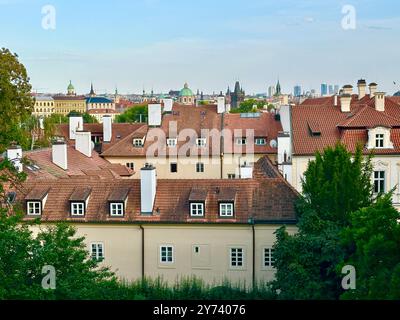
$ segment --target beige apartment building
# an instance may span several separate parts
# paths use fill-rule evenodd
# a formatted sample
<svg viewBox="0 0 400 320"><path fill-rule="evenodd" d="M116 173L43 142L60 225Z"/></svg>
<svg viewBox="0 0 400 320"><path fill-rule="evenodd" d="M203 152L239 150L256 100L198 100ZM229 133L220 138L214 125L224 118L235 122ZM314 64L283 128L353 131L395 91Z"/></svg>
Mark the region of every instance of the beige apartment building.
<svg viewBox="0 0 400 320"><path fill-rule="evenodd" d="M141 168L141 179L110 178L101 174L102 170L98 169L98 177L94 172L89 176L80 175L53 179L30 176L17 193L16 201L21 204L26 212L25 220L40 219L43 226L61 221L65 221L75 226L79 236L85 236L88 250L93 259L103 259L101 264L110 267L121 279L134 280L146 276L154 278L161 277L171 283L183 276L196 276L211 284L217 284L227 280L249 286L255 282L272 280L275 272L273 256L274 232L283 225L287 225L290 233L296 232L296 216L294 206L298 194L281 176L268 157L264 157L255 164L252 176L245 179L228 180L224 179L159 179L156 168L150 165Z"/></svg>
<svg viewBox="0 0 400 320"><path fill-rule="evenodd" d="M54 100L51 96L37 95L33 98L35 98L35 102L34 107L32 114L33 115L39 117L47 117L54 113L55 111L55 105Z"/></svg>

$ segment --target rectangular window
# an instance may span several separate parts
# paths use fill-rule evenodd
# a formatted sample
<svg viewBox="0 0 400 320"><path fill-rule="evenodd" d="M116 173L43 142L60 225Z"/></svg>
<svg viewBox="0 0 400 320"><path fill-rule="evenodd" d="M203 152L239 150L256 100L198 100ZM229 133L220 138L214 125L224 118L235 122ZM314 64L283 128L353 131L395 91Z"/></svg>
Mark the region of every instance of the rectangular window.
<svg viewBox="0 0 400 320"><path fill-rule="evenodd" d="M376 193L380 193L385 192L385 171L374 171L374 192Z"/></svg>
<svg viewBox="0 0 400 320"><path fill-rule="evenodd" d="M243 248L231 248L230 251L230 255L231 267L243 267L244 263L244 259Z"/></svg>
<svg viewBox="0 0 400 320"><path fill-rule="evenodd" d="M177 163L171 163L170 166L170 172L173 173L177 173L178 169L177 171Z"/></svg>
<svg viewBox="0 0 400 320"><path fill-rule="evenodd" d="M196 163L196 171L197 173L201 173L204 172L204 163Z"/></svg>
<svg viewBox="0 0 400 320"><path fill-rule="evenodd" d="M91 243L91 255L92 259L97 260L103 260L104 258L104 248L103 243Z"/></svg>
<svg viewBox="0 0 400 320"><path fill-rule="evenodd" d="M197 147L205 147L206 145L206 138L198 138L197 140L196 138L196 143Z"/></svg>
<svg viewBox="0 0 400 320"><path fill-rule="evenodd" d="M110 215L113 216L123 216L124 214L124 204L122 203L110 203Z"/></svg>
<svg viewBox="0 0 400 320"><path fill-rule="evenodd" d="M134 146L137 147L143 147L143 143L141 139L134 139L133 142Z"/></svg>
<svg viewBox="0 0 400 320"><path fill-rule="evenodd" d="M258 145L266 145L266 139L264 138L256 138L255 140L255 144Z"/></svg>
<svg viewBox="0 0 400 320"><path fill-rule="evenodd" d="M236 179L236 175L234 174L228 174L228 179Z"/></svg>
<svg viewBox="0 0 400 320"><path fill-rule="evenodd" d="M71 214L74 216L83 216L85 213L85 204L81 202L72 202L71 205Z"/></svg>
<svg viewBox="0 0 400 320"><path fill-rule="evenodd" d="M191 203L190 206L190 215L193 216L197 217L198 216L204 216L204 204L202 203Z"/></svg>
<svg viewBox="0 0 400 320"><path fill-rule="evenodd" d="M219 213L221 217L232 217L233 215L233 203L220 203L219 208Z"/></svg>
<svg viewBox="0 0 400 320"><path fill-rule="evenodd" d="M247 143L247 138L236 138L236 144L239 145L246 145Z"/></svg>
<svg viewBox="0 0 400 320"><path fill-rule="evenodd" d="M126 167L127 167L132 170L134 170L135 166L133 162L129 162L131 163L126 163Z"/></svg>
<svg viewBox="0 0 400 320"><path fill-rule="evenodd" d="M173 246L161 246L160 249L160 262L163 263L173 263Z"/></svg>
<svg viewBox="0 0 400 320"><path fill-rule="evenodd" d="M30 215L37 216L41 215L41 202L37 201L29 201L31 202L27 202L27 214Z"/></svg>
<svg viewBox="0 0 400 320"><path fill-rule="evenodd" d="M171 147L175 147L177 144L177 139L173 138L169 138L168 140L167 138L167 146Z"/></svg>
<svg viewBox="0 0 400 320"><path fill-rule="evenodd" d="M383 148L384 146L384 134L376 134L375 137L375 147L378 148Z"/></svg>
<svg viewBox="0 0 400 320"><path fill-rule="evenodd" d="M274 260L273 256L274 252L274 249L270 248L264 248L264 257L263 261L264 263L264 267L274 267Z"/></svg>

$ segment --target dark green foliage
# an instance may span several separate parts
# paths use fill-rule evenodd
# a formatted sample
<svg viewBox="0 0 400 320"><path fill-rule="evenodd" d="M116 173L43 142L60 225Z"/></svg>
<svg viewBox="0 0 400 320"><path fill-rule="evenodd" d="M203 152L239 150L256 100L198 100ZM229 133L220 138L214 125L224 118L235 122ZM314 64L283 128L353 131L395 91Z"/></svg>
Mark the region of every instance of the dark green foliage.
<svg viewBox="0 0 400 320"><path fill-rule="evenodd" d="M143 122L143 123L147 122L148 113L148 109L147 104L142 104L144 105L140 105L129 108L123 113L117 116L116 118L116 122L121 123L130 123Z"/></svg>
<svg viewBox="0 0 400 320"><path fill-rule="evenodd" d="M98 123L98 121L95 117L91 115L86 112L82 113L77 111L71 111L66 117L68 120L68 117L73 116L82 116L84 124L85 123Z"/></svg>
<svg viewBox="0 0 400 320"><path fill-rule="evenodd" d="M239 107L235 109L231 109L230 113L247 113L256 112L260 109L264 109L264 105L268 105L268 110L272 110L270 109L273 108L273 105L269 104L264 101L260 101L253 99L249 99L242 102Z"/></svg>
<svg viewBox="0 0 400 320"><path fill-rule="evenodd" d="M29 145L30 133L21 128L21 124L28 118L32 111L34 103L34 99L30 96L31 88L25 67L18 61L18 56L7 49L3 48L0 51L0 137L0 153L4 151L10 144L13 140L17 142L26 149Z"/></svg>
<svg viewBox="0 0 400 320"><path fill-rule="evenodd" d="M345 251L340 243L342 229L349 225L351 212L367 206L371 204L372 187L370 182L371 172L370 157L363 161L361 150L359 146L353 158L343 145L338 144L333 148L326 148L322 154L317 152L315 160L310 162L307 170L304 175L303 188L304 196L297 202L297 211L299 216L298 231L295 235L289 235L284 227L277 231L277 241L275 247L275 263L277 268L276 279L273 283L274 290L279 292L279 299L337 299L342 292L341 285L341 276L337 271L337 265L344 259Z"/></svg>
<svg viewBox="0 0 400 320"><path fill-rule="evenodd" d="M344 265L353 265L356 270L357 279L356 284L356 289L346 292L342 295L342 299L400 299L400 225L398 221L400 218L400 214L392 205L390 193L377 199L376 203L367 208L363 208L355 212L351 216L351 225L345 228L343 232L343 244L348 250L348 255L344 261L339 266L338 271Z"/></svg>

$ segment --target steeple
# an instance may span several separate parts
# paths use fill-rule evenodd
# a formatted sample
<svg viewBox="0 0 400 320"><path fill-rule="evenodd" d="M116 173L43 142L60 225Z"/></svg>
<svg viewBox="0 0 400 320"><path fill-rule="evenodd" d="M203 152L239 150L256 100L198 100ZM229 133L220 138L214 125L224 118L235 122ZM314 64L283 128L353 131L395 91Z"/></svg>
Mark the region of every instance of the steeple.
<svg viewBox="0 0 400 320"><path fill-rule="evenodd" d="M276 87L276 93L277 97L279 95L281 95L281 87L279 79L278 79Z"/></svg>
<svg viewBox="0 0 400 320"><path fill-rule="evenodd" d="M91 83L91 87L90 94L89 93L90 97L94 97L96 95L93 88L93 83Z"/></svg>

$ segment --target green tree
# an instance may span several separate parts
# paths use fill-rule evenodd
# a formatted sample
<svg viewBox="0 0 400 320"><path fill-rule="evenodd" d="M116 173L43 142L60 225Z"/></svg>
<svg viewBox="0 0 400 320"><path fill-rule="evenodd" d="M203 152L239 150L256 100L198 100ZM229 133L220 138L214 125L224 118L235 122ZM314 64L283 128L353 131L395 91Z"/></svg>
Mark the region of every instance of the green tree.
<svg viewBox="0 0 400 320"><path fill-rule="evenodd" d="M231 109L230 113L245 113L258 112L258 110L263 109L265 105L267 105L267 109L270 110L273 108L273 104L269 104L265 101L261 101L254 99L249 99L242 102L241 103L239 107L235 109Z"/></svg>
<svg viewBox="0 0 400 320"><path fill-rule="evenodd" d="M11 53L8 49L2 48L0 51L0 129L0 152L4 151L10 144L11 141L16 141L25 149L29 148L30 134L21 128L21 124L28 118L32 111L34 103L34 100L31 95L31 87L25 67L20 63L16 54Z"/></svg>
<svg viewBox="0 0 400 320"><path fill-rule="evenodd" d="M351 214L351 224L343 232L343 244L348 250L348 254L339 266L338 272L343 265L351 265L355 267L356 273L356 289L347 291L340 297L344 299L400 299L400 225L398 222L400 215L398 211L392 206L391 192L378 198L376 202L369 207L360 209Z"/></svg>
<svg viewBox="0 0 400 320"><path fill-rule="evenodd" d="M278 291L280 299L337 299L342 292L340 276L337 272L337 266L344 259L345 250L341 243L341 231L350 224L350 216L352 212L371 204L372 187L370 182L371 174L371 157L363 159L361 147L358 147L353 157L342 144L338 144L333 148L326 148L323 153L316 153L316 159L310 162L302 183L303 195L297 203L297 211L299 219L297 233L293 235L288 234L284 226L277 231L277 241L274 247L277 272L276 279L273 283L273 288Z"/></svg>
<svg viewBox="0 0 400 320"><path fill-rule="evenodd" d="M122 114L117 116L116 118L116 122L121 123L128 123L143 122L147 122L148 109L147 105L137 105L139 106L132 107L128 109L123 113Z"/></svg>
<svg viewBox="0 0 400 320"><path fill-rule="evenodd" d="M75 115L82 116L84 124L85 123L98 123L98 121L95 117L91 115L86 112L82 113L77 111L71 111L67 116L67 118L72 115Z"/></svg>

